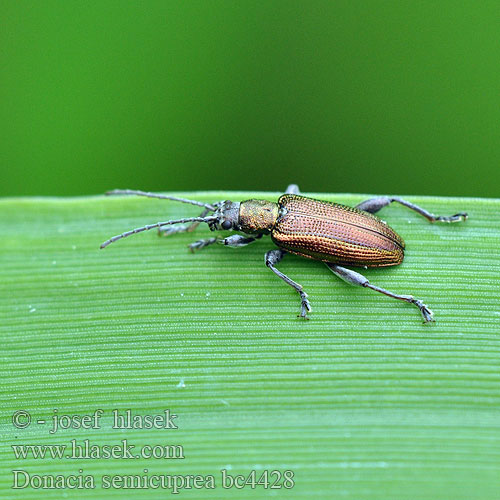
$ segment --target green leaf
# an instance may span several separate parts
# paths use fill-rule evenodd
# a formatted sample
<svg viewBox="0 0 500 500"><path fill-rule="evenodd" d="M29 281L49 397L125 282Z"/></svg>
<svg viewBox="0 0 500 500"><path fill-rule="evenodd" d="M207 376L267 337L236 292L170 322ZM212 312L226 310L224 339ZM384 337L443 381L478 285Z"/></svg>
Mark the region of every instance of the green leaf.
<svg viewBox="0 0 500 500"><path fill-rule="evenodd" d="M459 224L432 224L402 206L385 207L379 214L406 240L406 256L402 266L362 271L375 284L397 293L410 293L426 302L434 311L437 323L424 326L415 307L340 281L320 263L287 255L278 268L305 287L312 305L311 321L300 321L298 296L264 266L264 252L274 246L267 237L240 250L214 245L191 255L186 244L212 234L203 226L194 233L160 238L153 231L135 235L99 251L99 244L109 237L145 224L200 213L196 207L165 201L126 197L89 197L70 199L5 199L0 201L1 379L1 497L5 499L114 498L165 498L172 490L102 488L102 475L214 475L216 489L183 489L183 498L406 499L485 499L498 497L500 472L500 200L415 197L410 199L441 216L467 210L470 220ZM125 438L137 454L143 445L182 445L185 459L33 459L16 459L12 445L71 444L72 439L92 445L120 445ZM221 488L221 469L233 475L278 470L295 472L293 489ZM26 471L36 483L36 475L95 476L95 489L12 489L14 469ZM167 408L177 416L178 429L112 429L112 409L139 415L161 415ZM51 435L53 415L93 415L96 409L104 410L99 429L63 429ZM201 201L240 200L256 196L276 201L277 193L212 192L184 194ZM11 418L18 409L32 414L28 428L14 428ZM357 204L364 195L314 195L348 204Z"/></svg>

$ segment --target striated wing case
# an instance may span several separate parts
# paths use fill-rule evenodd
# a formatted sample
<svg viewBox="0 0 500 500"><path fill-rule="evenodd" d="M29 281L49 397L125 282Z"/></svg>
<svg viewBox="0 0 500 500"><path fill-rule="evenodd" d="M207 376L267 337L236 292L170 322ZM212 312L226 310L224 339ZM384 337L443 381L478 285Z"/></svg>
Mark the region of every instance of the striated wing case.
<svg viewBox="0 0 500 500"><path fill-rule="evenodd" d="M401 237L379 218L372 214L348 206L309 198L297 195L284 195L279 198L280 215L271 234L272 240L280 247L292 253L317 260L335 263L342 265L377 267L390 266L399 264L403 261L405 244Z"/></svg>

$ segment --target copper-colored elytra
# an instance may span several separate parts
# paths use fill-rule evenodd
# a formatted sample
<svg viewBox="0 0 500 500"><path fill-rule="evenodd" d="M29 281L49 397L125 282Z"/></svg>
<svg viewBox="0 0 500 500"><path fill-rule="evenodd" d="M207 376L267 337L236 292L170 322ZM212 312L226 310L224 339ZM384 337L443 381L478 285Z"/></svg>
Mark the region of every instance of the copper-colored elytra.
<svg viewBox="0 0 500 500"><path fill-rule="evenodd" d="M279 205L284 208L283 214L277 221L272 234L273 241L292 253L322 261L361 266L375 267L397 265L404 259L404 242L401 237L377 217L354 208L295 195L284 195L279 200Z"/></svg>

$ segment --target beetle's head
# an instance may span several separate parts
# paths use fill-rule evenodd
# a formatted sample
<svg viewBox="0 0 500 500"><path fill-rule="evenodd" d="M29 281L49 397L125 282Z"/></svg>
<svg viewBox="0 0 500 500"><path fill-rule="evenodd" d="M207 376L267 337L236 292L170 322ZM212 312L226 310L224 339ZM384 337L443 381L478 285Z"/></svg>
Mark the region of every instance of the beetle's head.
<svg viewBox="0 0 500 500"><path fill-rule="evenodd" d="M216 208L213 215L213 219L207 223L211 231L220 230L239 230L239 217L240 203L226 200L215 204Z"/></svg>

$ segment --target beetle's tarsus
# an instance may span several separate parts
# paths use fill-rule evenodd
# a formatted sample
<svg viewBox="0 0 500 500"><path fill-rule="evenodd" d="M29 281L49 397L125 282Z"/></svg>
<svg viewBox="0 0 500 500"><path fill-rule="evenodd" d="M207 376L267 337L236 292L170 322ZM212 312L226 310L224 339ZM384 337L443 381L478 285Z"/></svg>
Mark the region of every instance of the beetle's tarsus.
<svg viewBox="0 0 500 500"><path fill-rule="evenodd" d="M423 301L417 299L413 299L412 303L414 304L419 308L424 320L424 324L435 322L434 315L434 314L423 302Z"/></svg>
<svg viewBox="0 0 500 500"><path fill-rule="evenodd" d="M434 222L438 222L453 223L457 222L466 221L468 217L468 213L462 212L451 216L447 217L440 216L436 218Z"/></svg>
<svg viewBox="0 0 500 500"><path fill-rule="evenodd" d="M213 237L212 238L202 239L192 243L188 245L188 247L191 253L193 253L197 250L199 250L209 245L217 242L219 238Z"/></svg>
<svg viewBox="0 0 500 500"><path fill-rule="evenodd" d="M301 297L301 313L297 316L307 320L311 319L307 316L307 313L312 311L312 310L308 296L304 291L299 291L299 293Z"/></svg>

